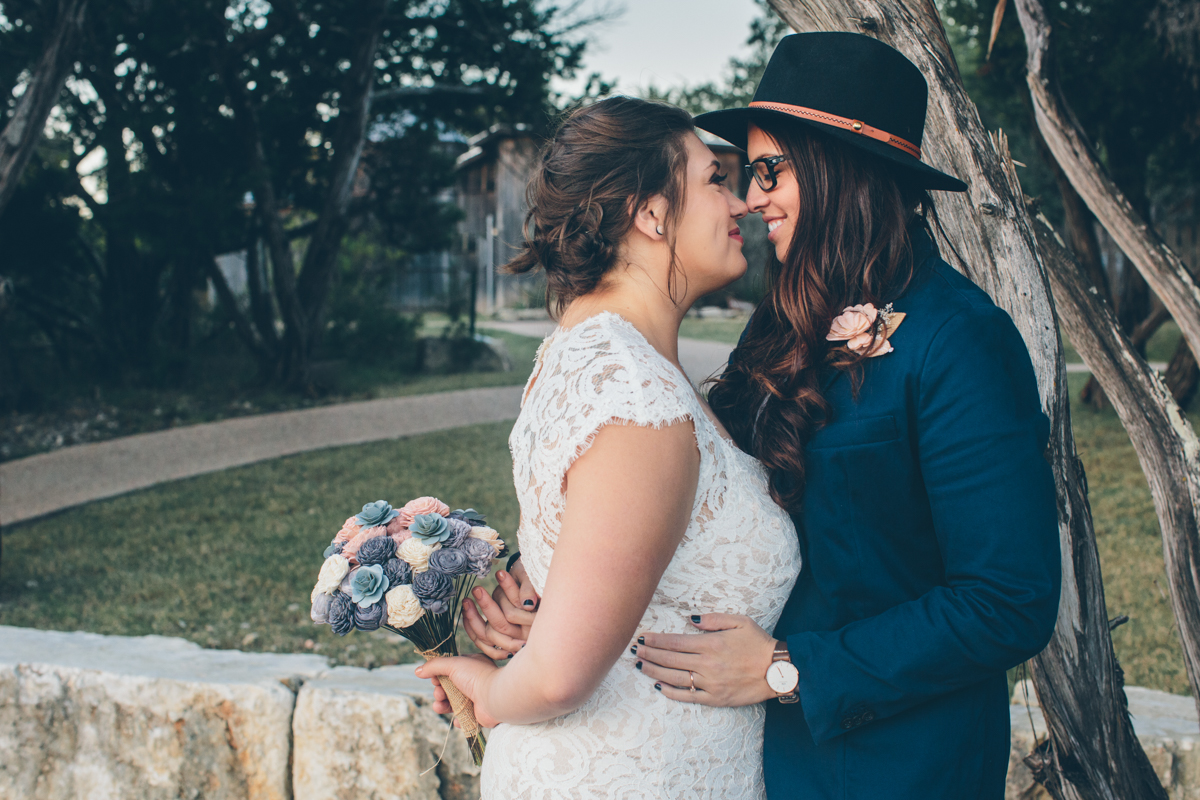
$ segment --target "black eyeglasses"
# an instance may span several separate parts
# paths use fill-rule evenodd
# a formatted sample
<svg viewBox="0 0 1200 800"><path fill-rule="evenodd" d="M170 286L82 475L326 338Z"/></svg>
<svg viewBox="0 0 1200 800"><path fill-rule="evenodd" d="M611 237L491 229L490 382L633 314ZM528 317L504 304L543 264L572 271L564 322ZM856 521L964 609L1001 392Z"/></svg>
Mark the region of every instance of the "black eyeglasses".
<svg viewBox="0 0 1200 800"><path fill-rule="evenodd" d="M770 156L753 160L744 168L748 177L753 179L764 192L769 192L776 188L777 182L776 166L788 160L786 156Z"/></svg>

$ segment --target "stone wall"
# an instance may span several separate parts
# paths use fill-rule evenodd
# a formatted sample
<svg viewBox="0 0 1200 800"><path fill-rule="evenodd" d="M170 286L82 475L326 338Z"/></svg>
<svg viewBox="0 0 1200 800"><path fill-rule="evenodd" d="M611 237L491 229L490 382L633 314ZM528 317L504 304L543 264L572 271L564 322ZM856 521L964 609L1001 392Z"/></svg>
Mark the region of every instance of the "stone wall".
<svg viewBox="0 0 1200 800"><path fill-rule="evenodd" d="M133 638L0 627L0 798L28 800L96 800L201 798L210 800L475 800L479 795L479 776L460 734L430 710L430 684L415 678L411 665L376 669L330 668L322 657L207 650L183 640L154 636ZM1200 727L1192 699L1129 686L1127 694L1136 729L1172 800L1200 800ZM1012 708L1013 743L1006 800L1046 798L1020 760L1046 730L1032 690L1019 684Z"/></svg>
<svg viewBox="0 0 1200 800"><path fill-rule="evenodd" d="M414 677L411 666L366 670L330 667L322 657L207 650L184 640L153 636L133 638L0 627L0 798L31 800L202 798L209 800L391 800L459 800L478 796L478 774L460 734L429 709L430 685Z"/></svg>
<svg viewBox="0 0 1200 800"><path fill-rule="evenodd" d="M1193 698L1132 686L1125 689L1129 709L1136 732L1163 786L1167 790L1171 800L1200 800L1200 723ZM1046 734L1046 727L1031 681L1025 680L1016 685L1011 708L1012 746L1006 794L1006 800L1049 800L1050 795L1033 781L1032 775L1021 760Z"/></svg>

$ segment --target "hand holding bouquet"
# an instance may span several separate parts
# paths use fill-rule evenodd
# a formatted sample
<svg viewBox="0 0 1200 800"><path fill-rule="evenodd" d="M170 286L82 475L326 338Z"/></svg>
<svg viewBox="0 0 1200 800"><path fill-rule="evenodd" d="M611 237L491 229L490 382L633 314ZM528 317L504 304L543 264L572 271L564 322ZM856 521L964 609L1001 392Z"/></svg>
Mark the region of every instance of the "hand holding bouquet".
<svg viewBox="0 0 1200 800"><path fill-rule="evenodd" d="M489 575L494 560L504 554L505 546L496 531L486 526L484 516L472 509L454 511L435 497L420 497L397 510L383 500L364 505L360 513L347 519L324 553L325 558L311 596L313 622L329 625L340 636L355 630L387 629L411 641L425 659L458 655L455 635L460 620L462 601L479 578ZM483 744L471 704L447 677L440 680L478 765L482 762Z"/></svg>

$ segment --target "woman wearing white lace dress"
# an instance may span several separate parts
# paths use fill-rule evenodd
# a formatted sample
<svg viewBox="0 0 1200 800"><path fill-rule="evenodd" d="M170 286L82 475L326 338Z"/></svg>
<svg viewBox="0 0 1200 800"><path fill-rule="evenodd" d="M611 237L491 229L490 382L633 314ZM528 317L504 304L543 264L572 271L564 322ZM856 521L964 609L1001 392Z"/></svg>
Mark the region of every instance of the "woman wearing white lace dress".
<svg viewBox="0 0 1200 800"><path fill-rule="evenodd" d="M689 616L713 611L746 615L771 632L800 570L798 543L790 519L770 498L764 468L730 442L678 365L678 327L691 302L739 277L746 269L737 223L747 209L724 185L719 163L694 133L689 117L678 109L629 98L611 98L571 114L547 148L531 185L527 251L510 266L518 272L542 267L558 307L560 326L541 346L510 441L521 517L518 537L524 568L541 601L527 645L500 669L484 656L437 659L417 669L420 676L449 675L473 701L480 721L492 730L481 775L484 798L762 798L762 707L721 708L672 702L637 673L631 649L644 630L686 633Z"/></svg>

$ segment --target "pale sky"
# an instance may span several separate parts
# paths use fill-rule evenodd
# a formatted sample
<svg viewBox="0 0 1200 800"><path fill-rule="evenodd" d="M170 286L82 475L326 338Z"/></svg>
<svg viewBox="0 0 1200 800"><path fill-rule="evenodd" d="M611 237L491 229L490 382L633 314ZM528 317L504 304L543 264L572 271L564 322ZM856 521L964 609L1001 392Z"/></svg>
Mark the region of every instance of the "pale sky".
<svg viewBox="0 0 1200 800"><path fill-rule="evenodd" d="M607 79L618 78L618 92L632 92L653 83L660 88L701 83L720 78L730 57L747 53L746 41L752 20L758 15L758 6L751 0L583 0L580 11L584 14L605 8L624 9L615 20L595 27L587 34L591 40L585 56L581 77L570 83L561 82L554 88L579 93L588 73L598 71Z"/></svg>

